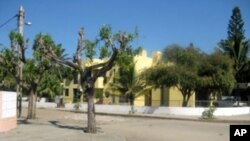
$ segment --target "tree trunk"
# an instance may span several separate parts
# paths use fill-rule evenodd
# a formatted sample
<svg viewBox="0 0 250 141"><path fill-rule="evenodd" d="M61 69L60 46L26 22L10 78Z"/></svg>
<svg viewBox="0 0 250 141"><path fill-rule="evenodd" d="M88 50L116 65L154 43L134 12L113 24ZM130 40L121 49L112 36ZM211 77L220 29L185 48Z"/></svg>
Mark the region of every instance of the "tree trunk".
<svg viewBox="0 0 250 141"><path fill-rule="evenodd" d="M94 88L92 87L90 88L89 88L86 90L88 98L88 125L87 132L90 133L95 133L97 132L96 125L95 114L95 110L94 95Z"/></svg>
<svg viewBox="0 0 250 141"><path fill-rule="evenodd" d="M188 101L184 99L182 103L182 107L187 107Z"/></svg>
<svg viewBox="0 0 250 141"><path fill-rule="evenodd" d="M36 102L37 96L34 89L32 88L31 87L30 93L28 107L28 112L27 119L35 119L36 117Z"/></svg>
<svg viewBox="0 0 250 141"><path fill-rule="evenodd" d="M183 99L182 103L182 107L186 107L187 103L186 102L186 97L187 95L186 94L182 92Z"/></svg>
<svg viewBox="0 0 250 141"><path fill-rule="evenodd" d="M132 97L130 100L130 105L133 106L134 106L134 99Z"/></svg>
<svg viewBox="0 0 250 141"><path fill-rule="evenodd" d="M191 94L184 94L183 96L183 100L182 107L187 107L189 100L191 96Z"/></svg>
<svg viewBox="0 0 250 141"><path fill-rule="evenodd" d="M135 99L133 94L130 94L130 101L131 111L130 109L129 114L135 114L134 103Z"/></svg>

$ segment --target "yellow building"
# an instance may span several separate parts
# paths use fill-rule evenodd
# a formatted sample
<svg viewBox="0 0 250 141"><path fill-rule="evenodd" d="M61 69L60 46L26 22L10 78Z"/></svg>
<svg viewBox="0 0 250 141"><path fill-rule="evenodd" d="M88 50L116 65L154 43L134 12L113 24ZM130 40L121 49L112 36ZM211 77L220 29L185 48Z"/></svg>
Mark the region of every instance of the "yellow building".
<svg viewBox="0 0 250 141"><path fill-rule="evenodd" d="M80 76L78 75L79 76L75 76L72 81L66 80L65 78L64 83L64 95L63 99L64 103L73 103L81 101L83 101L84 97L81 94L82 90L79 82L80 80L79 81ZM95 91L96 95L100 94L104 93L102 92L104 87L104 77L100 77L96 80L95 85ZM92 62L88 61L83 62L83 65L89 66L87 65L92 65L104 62L106 60L97 59L93 59Z"/></svg>
<svg viewBox="0 0 250 141"><path fill-rule="evenodd" d="M181 93L178 89L177 87L173 87L169 88L153 89L149 90L148 94L144 95L141 96L135 99L135 105L140 106L164 106L181 107L182 105L183 97ZM140 54L135 56L134 58L135 66L135 70L138 74L139 73L148 68L153 67L158 63L161 58L161 52L157 51L152 53L152 58L151 58L147 56L147 53L144 49ZM190 107L194 107L195 105L195 94L193 94L190 98L188 105Z"/></svg>
<svg viewBox="0 0 250 141"><path fill-rule="evenodd" d="M182 105L183 97L180 91L175 87L170 87L172 88L151 89L146 92L145 95L142 95L136 98L134 104L137 106L168 106L181 107ZM128 104L128 99L122 95L118 96L115 94L105 94L104 91L106 88L108 83L114 81L113 79L115 74L118 73L119 68L115 66L111 70L107 72L105 77L99 77L95 83L95 95L97 96L96 101L101 103L108 104ZM147 69L154 66L158 63L161 58L161 52L157 51L152 53L152 58L147 56L147 54L146 50L142 50L139 54L134 57L136 75ZM80 98L79 91L82 91L78 82L79 80L79 76L72 81L69 81L65 80L64 85L65 90L64 91L64 103L71 103L78 102ZM195 105L195 94L193 94L190 98L188 105L190 107L194 107ZM100 63L104 61L99 59L94 59L92 63ZM91 65L87 62L83 62L83 64Z"/></svg>

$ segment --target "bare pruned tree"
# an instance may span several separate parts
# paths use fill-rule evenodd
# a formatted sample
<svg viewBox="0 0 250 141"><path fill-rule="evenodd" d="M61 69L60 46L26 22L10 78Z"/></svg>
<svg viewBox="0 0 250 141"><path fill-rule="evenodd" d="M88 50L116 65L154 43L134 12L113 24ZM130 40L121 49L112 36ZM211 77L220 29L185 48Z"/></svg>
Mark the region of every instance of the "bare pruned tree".
<svg viewBox="0 0 250 141"><path fill-rule="evenodd" d="M130 47L129 44L137 34L128 34L124 32L120 32L116 34L111 34L111 26L105 26L100 29L99 37L93 42L84 39L84 28L81 28L78 34L79 37L77 46L76 51L74 55L73 60L68 60L59 58L56 54L54 50L49 46L45 45L42 38L39 41L39 50L41 50L46 57L51 59L57 62L57 63L65 65L77 71L80 75L80 81L81 87L83 91L87 97L88 105L88 125L87 132L92 133L97 133L95 115L94 91L94 84L98 77L103 76L114 66L115 62L119 55L119 53L126 51ZM96 64L92 62L93 57L96 55L95 48L97 45L101 46L99 57L103 58L104 62ZM90 65L83 64L84 59L88 60Z"/></svg>

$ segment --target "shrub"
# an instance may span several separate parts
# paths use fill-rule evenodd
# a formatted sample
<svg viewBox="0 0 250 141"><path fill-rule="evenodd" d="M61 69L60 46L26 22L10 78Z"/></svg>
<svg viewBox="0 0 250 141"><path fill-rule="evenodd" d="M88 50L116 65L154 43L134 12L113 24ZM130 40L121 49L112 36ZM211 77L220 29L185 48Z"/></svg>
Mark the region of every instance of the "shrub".
<svg viewBox="0 0 250 141"><path fill-rule="evenodd" d="M131 111L130 109L129 114L135 114L136 113L136 109L135 111L134 106L131 106Z"/></svg>
<svg viewBox="0 0 250 141"><path fill-rule="evenodd" d="M210 106L210 107L202 112L202 118L205 119L211 119L215 116L213 115L215 110L216 110L214 106Z"/></svg>
<svg viewBox="0 0 250 141"><path fill-rule="evenodd" d="M81 105L79 102L74 104L74 109L78 111L80 109Z"/></svg>

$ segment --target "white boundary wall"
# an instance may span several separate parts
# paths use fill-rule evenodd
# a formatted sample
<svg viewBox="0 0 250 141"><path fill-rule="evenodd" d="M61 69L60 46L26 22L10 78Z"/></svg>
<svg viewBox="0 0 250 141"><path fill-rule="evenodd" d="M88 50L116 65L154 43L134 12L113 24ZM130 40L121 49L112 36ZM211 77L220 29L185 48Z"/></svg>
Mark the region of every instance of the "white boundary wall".
<svg viewBox="0 0 250 141"><path fill-rule="evenodd" d="M203 111L209 108L197 107L159 107L139 106L135 106L134 108L136 111L136 113L143 114L170 115L174 115L179 116L177 115L188 116L201 116ZM222 108L216 108L215 112L214 113L215 116L230 116L241 115L250 114L250 107L224 107ZM131 109L132 108L128 105L102 105L96 104L95 106L96 112L107 113L128 114ZM58 104L54 103L48 102L43 103L37 102L37 108L56 108ZM65 109L70 110L74 110L74 104L65 104ZM81 104L80 110L85 111L87 111L87 104ZM28 107L28 102L23 102L23 107Z"/></svg>
<svg viewBox="0 0 250 141"><path fill-rule="evenodd" d="M17 97L16 92L4 91L0 91L0 132L5 132L10 130L16 128L17 124L16 111L16 102Z"/></svg>
<svg viewBox="0 0 250 141"><path fill-rule="evenodd" d="M195 116L201 116L203 111L209 108L202 108L196 107L198 108L192 107L157 107L139 106L135 106L134 108L136 111L136 113L143 114L151 114L168 115L172 115ZM250 107L229 107L223 108L225 107L221 108L216 108L215 112L214 113L215 116L228 116L241 115L250 114ZM98 105L97 103L95 107L96 111L96 112L109 113L119 113L123 114L125 113L129 113L131 107L127 105ZM68 110L73 110L74 108L74 104L65 104L65 108ZM81 104L80 110L87 111L87 104Z"/></svg>
<svg viewBox="0 0 250 141"><path fill-rule="evenodd" d="M229 107L225 108L217 108L214 113L215 116L230 116L239 115L250 114L250 107Z"/></svg>
<svg viewBox="0 0 250 141"><path fill-rule="evenodd" d="M0 101L2 109L1 107L0 111L1 109L1 116L0 118L7 118L16 117L16 104L17 100L16 102L17 97L16 92L2 91L1 92L2 98L1 100L3 101Z"/></svg>
<svg viewBox="0 0 250 141"><path fill-rule="evenodd" d="M57 108L57 104L52 102L37 102L36 105L37 108ZM22 105L24 107L28 107L28 102L25 101L25 103L23 100Z"/></svg>

